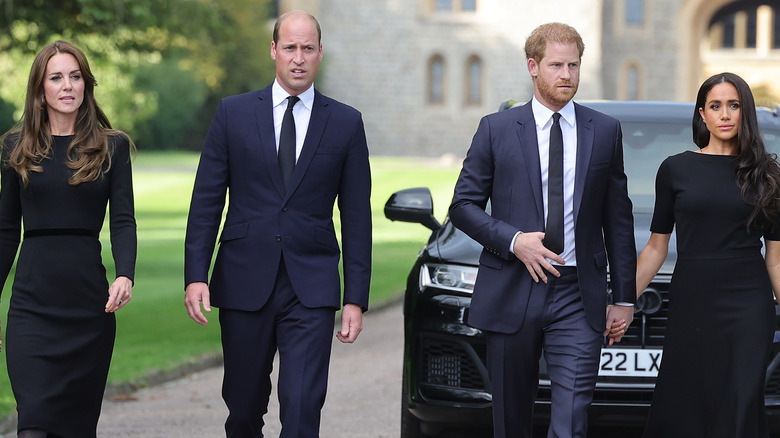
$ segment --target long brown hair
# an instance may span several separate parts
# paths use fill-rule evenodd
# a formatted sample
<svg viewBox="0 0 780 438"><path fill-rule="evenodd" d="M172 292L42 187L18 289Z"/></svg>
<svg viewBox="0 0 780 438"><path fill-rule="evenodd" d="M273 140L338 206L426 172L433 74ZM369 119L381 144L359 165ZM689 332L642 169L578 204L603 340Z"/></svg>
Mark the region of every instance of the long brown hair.
<svg viewBox="0 0 780 438"><path fill-rule="evenodd" d="M739 75L725 72L710 77L701 86L698 92L692 122L693 140L701 149L709 145L710 133L699 112L699 108L705 108L707 95L714 86L724 82L733 85L737 90L740 106L740 118L737 141L738 145L736 177L737 184L745 201L755 207L747 222L748 227L756 226L760 229L773 229L780 214L780 166L777 161L777 154L767 152L758 124L755 101L749 86Z"/></svg>
<svg viewBox="0 0 780 438"><path fill-rule="evenodd" d="M71 54L76 60L85 84L83 101L78 110L75 128L75 136L68 148L67 155L67 165L73 172L68 182L73 185L96 180L110 167L109 136L115 134L125 135L112 129L109 121L94 98L94 88L97 84L84 53L76 46L68 42L60 40L46 46L38 53L32 65L28 82L23 118L14 128L3 136L2 141L13 133L11 148L7 155L9 166L15 169L20 176L25 186L29 183L29 171L42 172L40 162L49 155L52 143L52 138L49 119L45 101L44 82L47 65L50 59L57 54Z"/></svg>

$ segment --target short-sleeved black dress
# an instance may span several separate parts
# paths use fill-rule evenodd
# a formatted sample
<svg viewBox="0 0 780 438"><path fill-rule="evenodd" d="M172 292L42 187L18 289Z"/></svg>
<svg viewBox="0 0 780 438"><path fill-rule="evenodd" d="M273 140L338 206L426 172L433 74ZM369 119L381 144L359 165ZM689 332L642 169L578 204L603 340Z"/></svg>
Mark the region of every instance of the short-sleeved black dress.
<svg viewBox="0 0 780 438"><path fill-rule="evenodd" d="M133 278L135 266L136 240L129 144L127 137L117 134L110 137L110 168L99 180L72 186L68 181L72 171L66 166L66 153L73 136L55 136L49 156L41 161L43 172L30 172L29 183L25 188L17 172L7 165L7 159L13 140L8 138L3 148L0 188L0 285L5 283L19 245L22 220L24 225L24 236L18 258L4 341L9 376L17 405L19 429L38 428L61 437L95 437L115 336L115 315L104 311L108 295L108 283L101 257L101 244L98 238L109 205L111 244L117 275Z"/></svg>
<svg viewBox="0 0 780 438"><path fill-rule="evenodd" d="M780 225L772 233L745 227L753 208L744 201L736 184L736 160L733 156L711 155L689 151L667 158L659 168L656 183L656 201L651 232L667 234L676 226L678 258L670 288L670 310L663 357L644 438L765 438L769 436L764 406L764 383L774 331L774 310L771 285L761 248L761 238L780 241Z"/></svg>

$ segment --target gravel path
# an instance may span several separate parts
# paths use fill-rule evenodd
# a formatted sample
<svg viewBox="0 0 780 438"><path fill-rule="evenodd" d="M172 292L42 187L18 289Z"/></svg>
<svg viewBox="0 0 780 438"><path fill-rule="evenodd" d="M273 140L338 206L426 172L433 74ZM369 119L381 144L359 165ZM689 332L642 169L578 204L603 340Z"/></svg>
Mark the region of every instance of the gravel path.
<svg viewBox="0 0 780 438"><path fill-rule="evenodd" d="M402 315L400 305L394 305L369 312L364 317L364 329L355 345L346 345L334 340L329 379L329 392L322 415L321 436L325 438L382 438L399 436L401 377L403 339ZM192 374L170 382L105 401L98 429L98 437L190 438L195 437L224 437L223 427L227 412L220 395L222 368L216 367ZM266 437L278 437L280 430L278 418L278 402L274 391L265 421L264 433ZM2 438L13 438L16 434L5 434Z"/></svg>

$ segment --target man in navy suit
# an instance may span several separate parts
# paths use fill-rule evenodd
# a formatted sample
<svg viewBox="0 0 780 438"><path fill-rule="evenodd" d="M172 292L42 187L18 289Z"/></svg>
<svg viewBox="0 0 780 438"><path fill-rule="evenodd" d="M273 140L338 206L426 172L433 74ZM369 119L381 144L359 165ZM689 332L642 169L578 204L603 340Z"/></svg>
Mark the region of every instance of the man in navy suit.
<svg viewBox="0 0 780 438"><path fill-rule="evenodd" d="M543 351L552 385L551 422L547 437L586 437L588 407L592 401L598 370L601 344L605 333L618 342L634 315L636 258L632 212L623 165L622 134L618 120L571 102L579 84L579 72L584 45L575 28L559 23L548 23L534 30L525 43L527 65L534 84L534 96L528 104L484 117L474 137L457 184L449 214L453 224L484 246L467 322L486 332L488 369L492 385L495 438L532 436L532 411L538 383L539 360ZM559 194L555 194L550 159L555 137L562 148ZM616 306L607 307L607 264ZM554 244L554 229L559 230L560 242ZM557 205L559 226L553 226L555 213ZM484 211L490 199L491 213Z"/></svg>
<svg viewBox="0 0 780 438"><path fill-rule="evenodd" d="M270 55L276 64L276 80L268 88L224 99L218 107L203 147L192 196L185 243L185 305L191 319L204 326L208 323L203 311L218 306L224 357L223 397L230 412L225 425L227 437L260 437L271 390L270 374L275 353L279 351L279 392L282 437L317 437L326 391L335 312L343 302L341 330L335 335L343 343L353 343L362 329L362 313L368 306L371 259L370 175L367 145L360 112L321 94L312 86L323 54L320 27L313 15L298 10L283 15L276 21ZM332 219L335 200L339 206L343 255L343 301L341 295L339 268L340 250ZM208 274L227 194L230 198L210 283Z"/></svg>

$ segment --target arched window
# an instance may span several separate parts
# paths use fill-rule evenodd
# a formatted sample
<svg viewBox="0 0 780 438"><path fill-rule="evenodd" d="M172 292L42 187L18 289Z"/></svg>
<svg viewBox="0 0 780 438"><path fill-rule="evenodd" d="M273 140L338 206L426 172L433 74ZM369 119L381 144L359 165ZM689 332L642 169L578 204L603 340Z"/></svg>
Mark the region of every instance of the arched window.
<svg viewBox="0 0 780 438"><path fill-rule="evenodd" d="M627 100L639 100L639 69L634 65L630 65L626 73L626 88Z"/></svg>
<svg viewBox="0 0 780 438"><path fill-rule="evenodd" d="M427 95L429 104L444 104L444 81L445 69L444 60L441 55L433 55L430 59L428 65L428 91Z"/></svg>
<svg viewBox="0 0 780 438"><path fill-rule="evenodd" d="M466 63L466 75L465 73L466 83L465 104L468 106L476 106L482 104L482 94L483 68L481 59L478 56L474 55L469 57Z"/></svg>
<svg viewBox="0 0 780 438"><path fill-rule="evenodd" d="M636 60L628 60L621 65L618 83L618 99L623 100L641 100L646 98L643 81L644 79L643 69L641 63Z"/></svg>

